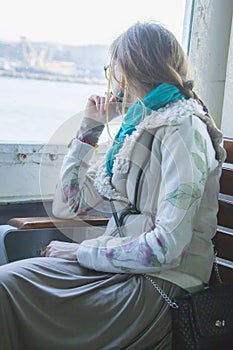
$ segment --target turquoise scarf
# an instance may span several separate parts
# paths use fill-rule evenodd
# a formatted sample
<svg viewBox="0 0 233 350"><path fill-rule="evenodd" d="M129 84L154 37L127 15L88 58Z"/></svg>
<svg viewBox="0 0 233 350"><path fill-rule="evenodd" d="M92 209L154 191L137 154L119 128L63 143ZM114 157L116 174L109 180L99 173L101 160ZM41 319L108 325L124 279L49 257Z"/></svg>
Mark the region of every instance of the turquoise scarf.
<svg viewBox="0 0 233 350"><path fill-rule="evenodd" d="M126 135L131 135L141 120L143 115L145 116L150 114L152 110L156 110L177 99L187 98L185 95L181 94L179 90L176 86L169 84L164 83L158 86L142 99L143 104L139 101L135 102L128 110L126 114L123 122L119 130L114 139L116 142L113 143L112 146L106 155L106 168L107 172L110 177L113 175L112 172L115 156L119 151L123 144Z"/></svg>

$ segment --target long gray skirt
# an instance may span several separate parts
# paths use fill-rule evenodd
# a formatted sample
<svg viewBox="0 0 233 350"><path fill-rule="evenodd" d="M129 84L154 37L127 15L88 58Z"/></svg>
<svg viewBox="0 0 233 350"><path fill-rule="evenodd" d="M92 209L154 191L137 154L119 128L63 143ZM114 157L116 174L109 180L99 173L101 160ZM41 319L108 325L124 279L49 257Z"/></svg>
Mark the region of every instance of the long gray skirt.
<svg viewBox="0 0 233 350"><path fill-rule="evenodd" d="M171 350L171 310L152 286L143 276L130 274L114 274L98 272L83 268L75 261L71 261L55 258L34 258L8 264L0 267L0 350L108 350L112 349L143 350L155 349L162 350ZM166 281L157 280L161 287L172 297L183 293L180 288Z"/></svg>

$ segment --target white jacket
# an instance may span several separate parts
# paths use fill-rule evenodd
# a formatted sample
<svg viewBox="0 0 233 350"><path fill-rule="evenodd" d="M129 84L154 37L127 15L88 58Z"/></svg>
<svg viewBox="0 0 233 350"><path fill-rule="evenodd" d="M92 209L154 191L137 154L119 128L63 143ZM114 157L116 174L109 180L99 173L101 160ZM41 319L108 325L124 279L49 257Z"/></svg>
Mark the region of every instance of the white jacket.
<svg viewBox="0 0 233 350"><path fill-rule="evenodd" d="M170 281L188 290L204 282L208 282L211 272L214 254L211 240L216 232L218 204L219 181L222 163L226 154L221 146L222 134L205 114L200 104L194 99L176 101L152 113L140 122L131 136L127 137L114 162L112 179L107 175L104 161L89 167L90 162L95 156L95 149L91 146L75 139L64 160L54 200L53 215L64 218L74 218L80 213L86 212L91 208L106 211L110 206L108 199L114 200L117 209L120 213L134 200L137 177L142 168L137 193L137 208L140 214L130 214L125 217L122 228L125 237L115 236L115 222L111 219L105 234L95 239L83 241L77 252L77 258L80 264L90 269L115 273L147 273Z"/></svg>

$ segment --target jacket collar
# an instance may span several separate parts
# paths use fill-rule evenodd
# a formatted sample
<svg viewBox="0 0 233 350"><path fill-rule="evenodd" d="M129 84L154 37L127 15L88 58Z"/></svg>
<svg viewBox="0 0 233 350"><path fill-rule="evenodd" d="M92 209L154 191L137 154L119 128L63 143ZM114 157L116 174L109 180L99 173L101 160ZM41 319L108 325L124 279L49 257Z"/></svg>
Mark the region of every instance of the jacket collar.
<svg viewBox="0 0 233 350"><path fill-rule="evenodd" d="M204 122L206 123L211 137L216 151L219 155L220 159L223 159L225 154L224 151L220 145L222 138L222 134L212 123L210 119L206 116L202 106L195 100L191 98L187 100L184 99L169 103L166 106L154 111L138 124L134 132L125 138L124 143L115 158L113 169L113 173L118 174L127 174L129 170L130 160L133 148L134 148L137 141L142 132L146 130L151 132L155 129L159 127L173 125L181 125L186 119L195 114ZM128 199L118 192L111 183L111 179L107 173L104 162L99 168L96 175L94 183L95 186L100 195L109 199L116 200L120 200L128 203Z"/></svg>

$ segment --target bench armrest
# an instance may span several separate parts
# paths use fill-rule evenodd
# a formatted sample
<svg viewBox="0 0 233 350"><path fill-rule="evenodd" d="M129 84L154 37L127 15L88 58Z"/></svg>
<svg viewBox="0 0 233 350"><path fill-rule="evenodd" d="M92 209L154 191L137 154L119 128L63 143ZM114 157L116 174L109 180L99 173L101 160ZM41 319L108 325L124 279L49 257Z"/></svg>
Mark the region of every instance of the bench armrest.
<svg viewBox="0 0 233 350"><path fill-rule="evenodd" d="M37 217L17 218L13 218L8 221L7 224L17 228L21 230L31 229L54 228L77 227L88 225L95 226L105 226L108 224L109 218L104 216L98 215L78 215L76 220L66 219L59 219L53 216L49 217Z"/></svg>

